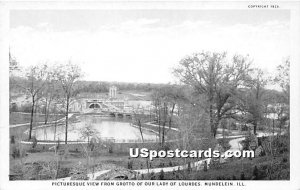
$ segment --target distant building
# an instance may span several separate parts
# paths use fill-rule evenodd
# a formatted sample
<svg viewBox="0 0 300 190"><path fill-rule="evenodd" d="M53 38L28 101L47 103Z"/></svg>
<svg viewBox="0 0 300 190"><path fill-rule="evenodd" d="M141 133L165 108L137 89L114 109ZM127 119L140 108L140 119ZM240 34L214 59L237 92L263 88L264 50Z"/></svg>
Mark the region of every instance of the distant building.
<svg viewBox="0 0 300 190"><path fill-rule="evenodd" d="M109 89L109 98L114 99L116 99L117 91L117 87L113 86L112 85Z"/></svg>

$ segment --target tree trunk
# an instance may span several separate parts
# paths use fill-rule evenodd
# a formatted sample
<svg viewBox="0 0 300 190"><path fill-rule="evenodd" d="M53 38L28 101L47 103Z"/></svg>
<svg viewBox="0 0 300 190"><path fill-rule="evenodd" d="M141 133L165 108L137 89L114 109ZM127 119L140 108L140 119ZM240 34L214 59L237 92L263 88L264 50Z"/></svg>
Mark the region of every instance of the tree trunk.
<svg viewBox="0 0 300 190"><path fill-rule="evenodd" d="M167 114L168 108L165 102L164 104L164 108L163 112L164 116L163 126L162 137L162 146L164 146L165 142L165 126L167 122Z"/></svg>
<svg viewBox="0 0 300 190"><path fill-rule="evenodd" d="M141 136L142 140L142 142L144 142L143 133L142 132L142 128L140 118L138 121L138 124Z"/></svg>
<svg viewBox="0 0 300 190"><path fill-rule="evenodd" d="M174 112L175 104L173 104L170 115L169 122L169 129L171 129L172 121L173 114Z"/></svg>
<svg viewBox="0 0 300 190"><path fill-rule="evenodd" d="M281 135L282 125L282 123L280 121L279 127L280 131L279 129L279 135Z"/></svg>
<svg viewBox="0 0 300 190"><path fill-rule="evenodd" d="M212 104L211 104L209 109L210 121L211 133L214 138L215 136L215 128L213 122L213 111Z"/></svg>
<svg viewBox="0 0 300 190"><path fill-rule="evenodd" d="M47 112L48 102L48 98L46 98L45 103L45 109L44 107L45 113L44 112L45 115L44 120L44 124L47 124Z"/></svg>
<svg viewBox="0 0 300 190"><path fill-rule="evenodd" d="M56 104L53 110L54 118L55 119L54 124L54 142L56 139L56 134L57 126L57 122L58 114L56 108Z"/></svg>
<svg viewBox="0 0 300 190"><path fill-rule="evenodd" d="M275 120L273 118L273 131L272 132L274 137L274 130L275 124Z"/></svg>
<svg viewBox="0 0 300 190"><path fill-rule="evenodd" d="M163 123L162 136L162 144L161 142L163 148L164 145L165 139L165 122Z"/></svg>
<svg viewBox="0 0 300 190"><path fill-rule="evenodd" d="M50 96L49 100L46 101L46 105L45 116L45 124L47 124L50 112L50 106L52 101Z"/></svg>
<svg viewBox="0 0 300 190"><path fill-rule="evenodd" d="M213 126L213 137L216 138L217 131L219 123L219 121L217 121Z"/></svg>
<svg viewBox="0 0 300 190"><path fill-rule="evenodd" d="M255 119L253 129L254 135L256 135L257 125L257 121Z"/></svg>
<svg viewBox="0 0 300 190"><path fill-rule="evenodd" d="M160 107L158 110L158 119L159 133L159 141L161 145L161 128L160 123L161 125L160 121L161 123L160 111Z"/></svg>
<svg viewBox="0 0 300 190"><path fill-rule="evenodd" d="M30 122L29 137L29 141L32 137L32 135L33 121L34 110L35 104L35 96L32 96L32 101L31 116Z"/></svg>
<svg viewBox="0 0 300 190"><path fill-rule="evenodd" d="M66 108L66 112L65 121L66 119L65 124L66 122L65 131L65 144L67 144L68 129L68 120L69 106L69 96L67 96L67 98L66 105L67 103Z"/></svg>

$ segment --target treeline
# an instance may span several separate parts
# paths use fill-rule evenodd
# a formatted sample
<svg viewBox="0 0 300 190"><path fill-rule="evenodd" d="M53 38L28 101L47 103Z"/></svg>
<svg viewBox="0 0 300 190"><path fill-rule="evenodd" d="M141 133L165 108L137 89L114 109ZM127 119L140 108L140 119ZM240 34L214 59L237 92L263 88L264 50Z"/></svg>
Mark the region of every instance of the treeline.
<svg viewBox="0 0 300 190"><path fill-rule="evenodd" d="M114 86L116 86L118 90L123 91L137 91L150 92L154 90L156 90L162 87L167 86L167 84L163 84L143 83L137 83L117 82L97 81L79 81L77 82L80 87L80 92L95 93L102 93L109 92L109 87Z"/></svg>
<svg viewBox="0 0 300 190"><path fill-rule="evenodd" d="M160 89L160 88L165 87L171 85L169 84L163 84L143 83L136 83L118 82L98 81L88 81L80 80L75 82L78 87L77 90L79 94L82 93L105 93L109 92L109 88L112 86L116 86L118 90L123 91L136 91L149 92ZM21 84L26 84L28 79L21 77L15 76L10 77L11 82L12 80L16 83ZM11 92L22 92L25 90L22 88L20 88L20 85L15 85L12 81L10 87Z"/></svg>

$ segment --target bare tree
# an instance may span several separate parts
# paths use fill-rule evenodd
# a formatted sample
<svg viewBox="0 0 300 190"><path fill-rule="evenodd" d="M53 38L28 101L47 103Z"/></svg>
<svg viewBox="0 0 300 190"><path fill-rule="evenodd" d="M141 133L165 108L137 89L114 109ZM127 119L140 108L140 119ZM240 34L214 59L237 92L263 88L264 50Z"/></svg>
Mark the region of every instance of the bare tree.
<svg viewBox="0 0 300 190"><path fill-rule="evenodd" d="M162 126L161 133L161 142L162 146L163 146L165 142L165 138L167 134L168 129L166 128L168 124L169 130L172 128L175 108L180 109L179 104L181 102L186 100L185 96L182 89L175 85L169 85L162 88L160 88L156 90L152 93L152 97L153 105L155 105L156 110L158 110L157 115L159 126L161 125Z"/></svg>
<svg viewBox="0 0 300 190"><path fill-rule="evenodd" d="M19 65L15 57L11 55L10 50L9 53L9 70L11 74L12 72L20 69Z"/></svg>
<svg viewBox="0 0 300 190"><path fill-rule="evenodd" d="M40 66L34 66L30 67L26 73L26 76L27 80L25 86L21 85L20 86L25 89L27 93L31 98L32 103L31 106L31 111L29 135L29 139L33 138L32 137L33 120L34 116L35 109L37 105L37 103L41 96L40 95L45 85L45 81L47 80L48 76L48 67L47 65L44 65Z"/></svg>
<svg viewBox="0 0 300 190"><path fill-rule="evenodd" d="M143 143L145 142L144 139L143 133L142 124L143 123L147 120L147 117L144 112L139 113L135 112L132 113L134 113L133 118L134 123L138 125L136 126L138 126L141 137ZM149 173L149 163L148 158L144 158L146 159L146 164L148 171L148 175ZM139 109L139 105L137 109L138 111Z"/></svg>
<svg viewBox="0 0 300 190"><path fill-rule="evenodd" d="M281 103L280 107L282 107L277 111L282 111L282 113L280 115L280 121L281 125L290 119L290 111L289 113L290 107L290 57L286 58L283 64L278 66L277 69L278 72L274 79L274 83L279 84L282 90L283 94L280 98L281 99ZM290 125L289 121L288 124L288 130L290 126Z"/></svg>
<svg viewBox="0 0 300 190"><path fill-rule="evenodd" d="M178 67L174 69L174 73L180 80L182 82L194 88L198 95L205 95L206 98L209 104L208 109L210 120L211 134L215 137L219 123L223 119L230 116L235 105L233 104L232 96L238 88L244 85L244 82L249 78L250 65L251 61L249 61L247 57L237 55L233 57L230 64L226 59L226 53L217 53L203 52L201 53L197 53L182 59Z"/></svg>
<svg viewBox="0 0 300 190"><path fill-rule="evenodd" d="M237 109L244 113L245 117L240 119L242 119L246 123L251 123L253 126L253 133L256 134L258 124L263 121L265 113L264 114L266 106L267 108L267 103L265 93L266 93L265 86L268 84L269 80L265 75L265 74L262 70L258 69L254 69L251 73L251 77L252 78L247 81L247 88L240 89L236 96L235 97L242 103L238 104L238 105Z"/></svg>
<svg viewBox="0 0 300 190"><path fill-rule="evenodd" d="M161 100L160 96L159 91L155 91L151 94L152 100L152 104L153 104L155 108L154 112L155 110L155 121L157 121L158 127L158 132L159 142L161 142L161 112L160 114L161 110Z"/></svg>
<svg viewBox="0 0 300 190"><path fill-rule="evenodd" d="M143 143L144 141L144 137L143 133L142 124L150 120L149 119L149 118L145 110L142 106L139 105L137 106L135 111L133 111L133 116L132 120L133 124L138 126L142 141Z"/></svg>
<svg viewBox="0 0 300 190"><path fill-rule="evenodd" d="M55 77L55 72L53 71L49 71L49 76L47 81L45 81L45 87L42 92L42 95L43 99L42 99L44 107L43 106L43 111L45 115L44 120L44 124L47 124L50 112L53 107L53 105L55 105L55 109L57 108L56 104L59 102L60 102L61 95L61 91L59 88L59 84ZM56 116L58 115L56 113L52 113Z"/></svg>
<svg viewBox="0 0 300 190"><path fill-rule="evenodd" d="M89 123L85 125L85 127L80 130L81 135L83 139L86 139L87 137L87 143L89 146L90 142L90 139L94 136L98 137L99 135L98 131L94 129L93 128L91 123Z"/></svg>
<svg viewBox="0 0 300 190"><path fill-rule="evenodd" d="M183 107L182 112L179 117L179 138L178 145L180 149L187 150L203 149L204 144L205 145L209 142L213 142L215 139L211 136L210 135L210 131L209 114L202 108L198 106L190 104L185 104ZM212 146L213 148L214 144L209 144L207 148ZM184 162L186 163L186 158L184 158ZM200 100L203 103L202 101Z"/></svg>
<svg viewBox="0 0 300 190"><path fill-rule="evenodd" d="M70 60L69 63L65 65L60 65L57 67L55 72L56 78L60 84L61 87L63 91L64 96L65 114L65 144L67 144L68 130L68 124L69 118L68 118L71 101L71 99L75 96L77 92L73 89L75 89L75 83L82 75L81 70L78 66L73 64L72 64Z"/></svg>
<svg viewBox="0 0 300 190"><path fill-rule="evenodd" d="M283 64L278 66L277 69L278 72L274 79L274 82L279 84L284 93L288 103L289 103L290 93L290 57L286 58Z"/></svg>

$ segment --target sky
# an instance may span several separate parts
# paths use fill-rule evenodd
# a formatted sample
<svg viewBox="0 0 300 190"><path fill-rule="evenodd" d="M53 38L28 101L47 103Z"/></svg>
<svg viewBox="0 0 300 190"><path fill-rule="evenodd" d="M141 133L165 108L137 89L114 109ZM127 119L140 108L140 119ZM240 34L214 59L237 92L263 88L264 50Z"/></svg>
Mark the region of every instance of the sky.
<svg viewBox="0 0 300 190"><path fill-rule="evenodd" d="M83 68L84 80L157 83L168 83L176 80L172 73L172 68L176 67L181 59L196 52L209 51L227 52L229 56L236 54L249 55L255 66L273 75L277 65L281 64L284 58L290 55L290 12L286 10L15 10L10 12L10 49L11 53L23 67L44 63L53 64L58 62L63 63L69 60Z"/></svg>

